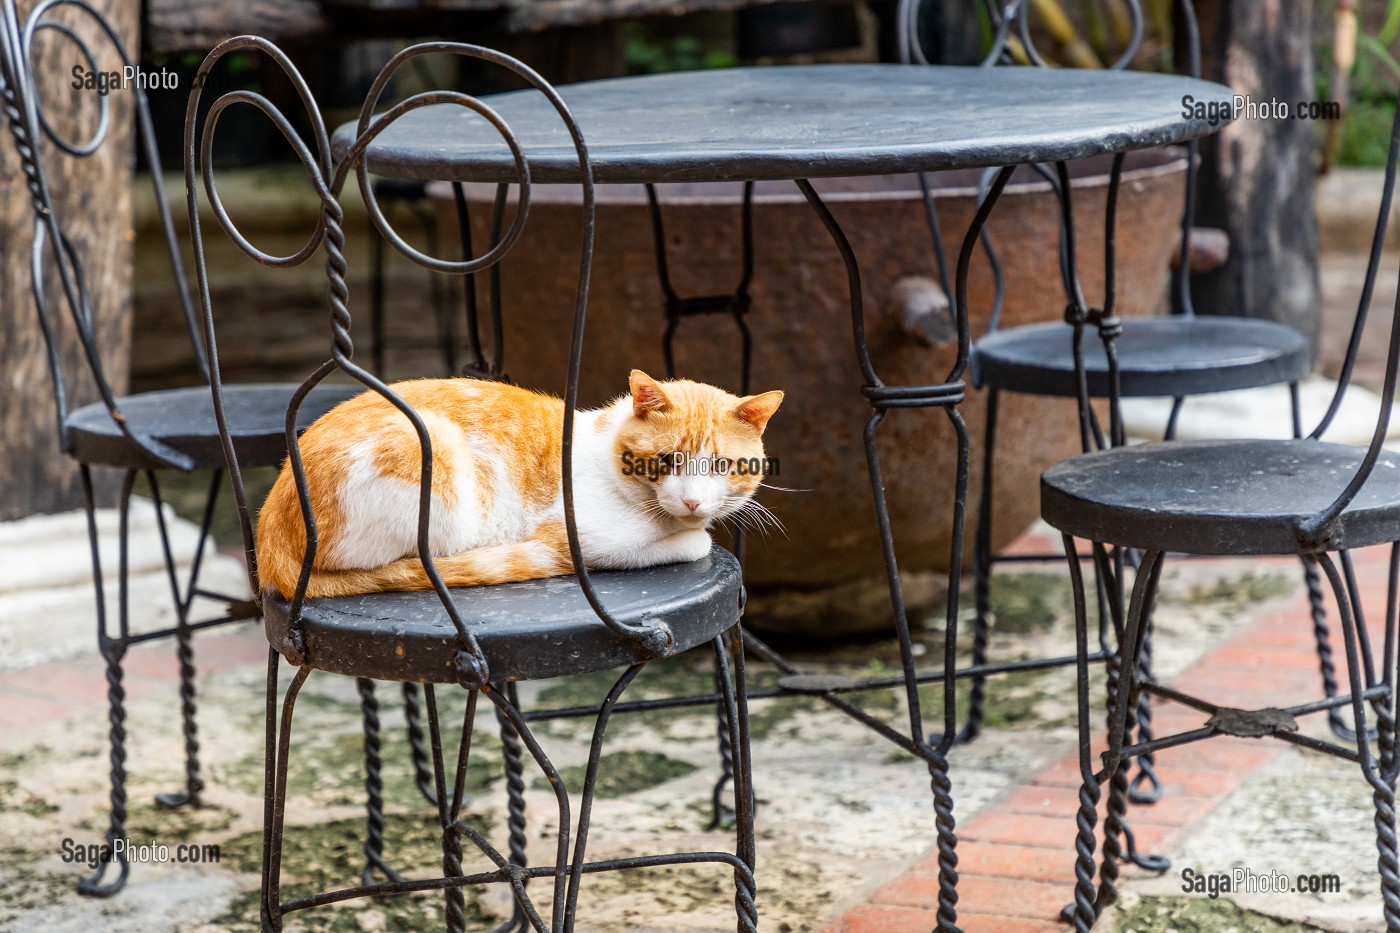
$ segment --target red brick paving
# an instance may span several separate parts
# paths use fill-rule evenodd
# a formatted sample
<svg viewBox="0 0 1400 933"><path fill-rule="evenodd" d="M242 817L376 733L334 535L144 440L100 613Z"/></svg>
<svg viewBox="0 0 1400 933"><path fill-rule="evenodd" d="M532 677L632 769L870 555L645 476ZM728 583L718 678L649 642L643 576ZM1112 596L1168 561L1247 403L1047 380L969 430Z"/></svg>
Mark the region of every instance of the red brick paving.
<svg viewBox="0 0 1400 933"><path fill-rule="evenodd" d="M1047 767L1028 783L1012 790L958 827L959 882L958 923L966 933L1043 933L1066 930L1057 920L1060 909L1072 900L1074 819L1080 778L1077 754L1071 754ZM1183 672L1172 685L1217 703L1250 708L1298 703L1321 695L1307 595L1301 589L1291 600L1261 608L1256 619ZM1171 855L1172 842L1186 833L1256 771L1274 760L1284 746L1275 741L1216 738L1159 753L1156 766L1166 794L1157 805L1131 808L1129 815L1141 850ZM932 852L877 888L869 897L824 927L820 933L928 933L937 923L937 857ZM1367 619L1374 630L1379 625L1385 597L1387 549L1379 548L1353 554ZM1154 731L1158 736L1200 727L1209 716L1199 711L1162 701L1154 702ZM1329 621L1339 682L1346 691L1346 665L1342 637L1328 592ZM1010 552L1058 550L1054 543L1043 537L1019 541ZM1295 560L1277 559L1279 572L1292 573ZM1138 870L1125 865L1125 877Z"/></svg>
<svg viewBox="0 0 1400 933"><path fill-rule="evenodd" d="M859 905L828 927L826 933L926 933L936 927L937 911L875 905ZM959 926L967 933L1062 933L1064 928L1059 924L1013 917L959 913Z"/></svg>
<svg viewBox="0 0 1400 933"><path fill-rule="evenodd" d="M51 662L19 670L0 672L0 726L10 729L36 729L79 714L93 715L106 706L105 666L95 651L77 659ZM195 633L193 640L196 665L200 678L266 660L268 647L260 625L252 623L234 623L220 631ZM123 660L123 682L128 702L166 689L179 677L173 641L162 640L131 646Z"/></svg>

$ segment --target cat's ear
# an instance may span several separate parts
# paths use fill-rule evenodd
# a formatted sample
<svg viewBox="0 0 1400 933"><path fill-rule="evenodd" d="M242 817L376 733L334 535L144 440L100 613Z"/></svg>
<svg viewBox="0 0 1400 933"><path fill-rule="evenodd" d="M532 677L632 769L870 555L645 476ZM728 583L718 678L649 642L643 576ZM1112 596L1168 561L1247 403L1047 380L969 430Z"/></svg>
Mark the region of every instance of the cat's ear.
<svg viewBox="0 0 1400 933"><path fill-rule="evenodd" d="M761 435L764 431L766 424L779 407L784 397L783 391L774 390L760 394L741 398L734 411L736 417L753 427Z"/></svg>
<svg viewBox="0 0 1400 933"><path fill-rule="evenodd" d="M629 381L634 413L638 418L643 418L650 412L663 412L671 408L671 402L654 379L639 369L633 369L630 374Z"/></svg>

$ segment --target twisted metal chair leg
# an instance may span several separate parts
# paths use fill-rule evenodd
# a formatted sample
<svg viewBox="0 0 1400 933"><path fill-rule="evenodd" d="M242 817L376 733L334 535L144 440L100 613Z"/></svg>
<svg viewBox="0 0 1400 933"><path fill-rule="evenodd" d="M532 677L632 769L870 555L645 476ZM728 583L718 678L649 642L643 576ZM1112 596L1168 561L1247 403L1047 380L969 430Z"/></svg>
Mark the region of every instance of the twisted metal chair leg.
<svg viewBox="0 0 1400 933"><path fill-rule="evenodd" d="M1098 781L1109 780L1109 801L1103 829L1103 856L1099 868L1099 890L1093 903L1093 919L1118 900L1119 865L1130 851L1131 832L1127 828L1127 769L1123 761L1123 751L1133 730L1138 668L1151 623L1152 609L1162 569L1162 552L1149 551L1142 556L1118 650L1109 657L1108 674L1109 721L1107 728L1109 747L1103 756L1105 767Z"/></svg>
<svg viewBox="0 0 1400 933"><path fill-rule="evenodd" d="M1120 863L1125 860L1129 850L1126 845L1130 836L1126 820L1128 780L1121 754L1133 729L1136 683L1142 651L1147 637L1156 589L1161 569L1161 553L1148 551L1141 561L1134 585L1123 637L1118 652L1108 659L1108 749L1105 755L1105 773L1099 779L1107 778L1110 786L1104 828L1104 845L1100 871L1100 882L1094 905L1095 919L1106 907L1118 901L1117 881Z"/></svg>
<svg viewBox="0 0 1400 933"><path fill-rule="evenodd" d="M403 879L384 859L384 836L383 789L379 710L374 681L364 678L357 678L356 683L361 705L364 742L366 808L366 838L363 847L367 862L361 873L361 883L367 885L372 882L373 873L376 869L389 880L398 881Z"/></svg>
<svg viewBox="0 0 1400 933"><path fill-rule="evenodd" d="M432 754L436 793L442 834L442 868L444 877L459 877L462 873L462 856L461 837L454 815L450 809L449 797L445 784L443 756L438 712L433 684L426 684L424 690ZM447 933L464 933L466 921L465 912L465 894L460 886L451 886L444 889Z"/></svg>
<svg viewBox="0 0 1400 933"><path fill-rule="evenodd" d="M1376 732L1380 748L1379 769L1383 787L1373 791L1378 853L1378 867L1382 882L1382 892L1387 930L1393 933L1400 933L1400 844L1397 840L1397 827L1395 801L1396 778L1394 773L1396 720L1387 699L1386 703L1376 706L1377 718Z"/></svg>
<svg viewBox="0 0 1400 933"><path fill-rule="evenodd" d="M706 829L713 830L733 826L734 814L726 808L723 797L725 789L733 780L734 766L733 741L726 711L721 704L716 706L716 733L720 767L720 773L712 789L711 802L711 818ZM717 664L713 673L717 693L723 694L727 685L720 669Z"/></svg>
<svg viewBox="0 0 1400 933"><path fill-rule="evenodd" d="M1397 840L1395 797L1397 778L1395 719L1389 710L1377 720L1383 759L1379 762L1373 757L1370 746L1370 732L1366 727L1366 702L1362 697L1364 688L1361 659L1358 649L1358 617L1354 614L1348 595L1348 588L1330 555L1322 553L1303 558L1311 563L1320 564L1327 576L1336 601L1344 639L1352 708L1357 734L1357 756L1363 775L1372 787L1383 910L1389 933L1400 933L1400 844ZM1400 672L1387 669L1385 677L1391 693L1385 698L1387 707L1394 702L1396 679ZM1392 610L1386 613L1387 647L1394 643L1396 619Z"/></svg>
<svg viewBox="0 0 1400 933"><path fill-rule="evenodd" d="M736 840L736 853L747 871L735 870L737 929L740 933L758 933L757 893L754 875L756 860L755 818L756 802L753 786L748 721L746 666L742 636L736 625L727 651L724 635L715 640L716 670L720 673L722 702L735 760L733 788ZM731 658L733 677L732 687L730 681Z"/></svg>
<svg viewBox="0 0 1400 933"><path fill-rule="evenodd" d="M204 783L200 776L199 744L197 722L197 703L195 683L196 671L191 640L191 633L186 622L176 632L177 654L179 669L181 713L185 760L185 788L183 792L157 795L157 802L165 807L172 808L188 805L199 806Z"/></svg>
<svg viewBox="0 0 1400 933"><path fill-rule="evenodd" d="M286 788L293 715L297 697L311 671L310 667L300 667L289 686L283 699L279 719L277 705L277 689L281 659L275 650L269 647L266 705L264 806L264 835L260 913L263 933L282 933L282 907L280 895L280 871L286 801Z"/></svg>
<svg viewBox="0 0 1400 933"><path fill-rule="evenodd" d="M508 851L510 863L523 869L528 866L527 846L528 842L527 832L523 749L518 732L501 709L497 707L496 716L500 732L507 796ZM494 933L507 933L528 930L529 924L520 904L515 902L510 920L495 929ZM499 687L512 705L519 708L517 687L513 683ZM526 879L522 879L521 884L526 884Z"/></svg>
<svg viewBox="0 0 1400 933"><path fill-rule="evenodd" d="M433 782L429 752L425 744L425 737L422 726L422 714L417 684L405 681L402 685L402 693L404 701L404 711L415 784L421 796L431 805L436 806L437 802Z"/></svg>
<svg viewBox="0 0 1400 933"><path fill-rule="evenodd" d="M125 689L123 683L122 659L126 646L121 641L109 640L102 646L102 654L106 663L106 670L109 730L109 825L105 840L110 854L116 839L125 838L125 823L127 815L126 767ZM126 884L131 869L125 851L111 855L111 861L100 862L92 874L79 883L77 890L80 894L98 897L108 897L120 891ZM104 878L113 860L119 865L117 878L104 883Z"/></svg>
<svg viewBox="0 0 1400 933"><path fill-rule="evenodd" d="M1094 908L1094 917L1098 916L1106 906L1116 902L1118 897L1116 885L1120 863L1126 859L1123 835L1126 827L1127 791L1127 768L1119 764L1109 777L1109 791L1104 826L1103 849L1100 872L1100 882ZM1114 707L1121 703L1128 703L1128 697L1124 694L1120 668L1122 663L1117 657L1108 660L1108 728L1112 730L1114 723ZM1121 747L1127 737L1115 738L1110 731L1109 743L1113 747Z"/></svg>
<svg viewBox="0 0 1400 933"><path fill-rule="evenodd" d="M1376 813L1375 822L1379 855L1378 864L1382 885L1383 909L1387 932L1396 933L1400 930L1400 861L1397 857L1397 843L1394 780L1388 790L1375 790L1374 799Z"/></svg>
<svg viewBox="0 0 1400 933"><path fill-rule="evenodd" d="M81 475L96 598L99 651L105 663L105 676L107 680L109 761L109 824L106 840L110 860L99 863L93 873L78 884L77 893L97 897L108 897L120 891L129 879L130 867L126 854L113 852L115 839L124 838L127 813L125 699L122 662L127 647L128 623L128 525L130 500L135 474L129 471L125 476L119 500L119 550L118 583L119 637L113 638L107 634L106 603L95 514L95 503L89 468L82 466ZM103 882L113 861L119 866L117 878Z"/></svg>
<svg viewBox="0 0 1400 933"><path fill-rule="evenodd" d="M205 785L199 775L200 769L197 721L196 676L189 616L202 555L212 521L221 475L216 470L207 498L188 588L183 593L178 579L164 512L163 501L154 471L146 471L145 475L153 500L158 530L176 618L176 651L179 668L179 690L185 759L185 785L184 790L160 794L155 797L158 805L171 809L189 805L198 806L200 793Z"/></svg>
<svg viewBox="0 0 1400 933"><path fill-rule="evenodd" d="M1150 805L1162 797L1162 785L1155 769L1155 755L1150 752L1139 756L1134 763L1123 763L1119 773L1125 780L1132 766L1137 771L1126 785L1126 802L1136 805ZM1163 872L1170 868L1172 862L1164 856L1140 853L1134 832L1126 819L1126 809L1120 805L1117 817L1111 822L1122 842L1117 857L1118 861L1129 861L1146 871ZM1135 681L1140 682L1150 681L1152 674L1153 610L1155 584L1144 607ZM1145 692L1139 692L1124 699L1133 709L1131 732L1139 742L1150 741L1153 736L1149 698ZM1143 552L1129 548L1114 548L1113 553L1113 572L1120 585L1114 589L1120 593L1125 568L1132 568L1135 574L1142 569ZM1106 671L1110 697L1116 696L1122 677L1119 661L1107 664ZM1116 598L1100 585L1098 591L1101 598L1100 613L1105 612L1104 599ZM1101 626L1100 641L1106 658L1114 656L1106 644ZM1105 570L1097 560L1095 566L1096 577L1101 577ZM1110 810L1114 810L1111 783L1110 788Z"/></svg>
<svg viewBox="0 0 1400 933"><path fill-rule="evenodd" d="M1155 754L1149 752L1138 757L1134 774L1128 788L1128 800L1135 805L1149 805L1161 799L1162 785L1155 769ZM1135 714L1136 739L1140 742L1148 742L1153 738L1152 717L1149 695L1142 691L1137 698ZM1138 678L1139 682L1150 681L1152 676L1153 630L1152 619L1146 621L1147 629L1138 666ZM1153 857L1138 856L1136 846L1129 833L1128 842L1129 857L1141 867L1148 868L1143 862Z"/></svg>
<svg viewBox="0 0 1400 933"><path fill-rule="evenodd" d="M1307 591L1320 674L1325 697L1331 699L1339 694L1330 636L1328 628L1324 593L1316 566L1303 559L1304 580ZM1327 717L1329 728L1340 739L1350 744L1356 741L1356 730L1347 723L1340 708L1328 709Z"/></svg>
<svg viewBox="0 0 1400 933"><path fill-rule="evenodd" d="M1075 620L1077 682L1076 686L1079 741L1078 753L1081 784L1078 795L1079 806L1076 814L1075 863L1076 884L1073 903L1065 910L1066 919L1073 923L1077 933L1088 933L1096 917L1094 876L1096 869L1095 851L1100 789L1092 756L1092 721L1089 696L1088 619L1082 571L1072 538L1064 535L1063 542L1070 571Z"/></svg>
<svg viewBox="0 0 1400 933"><path fill-rule="evenodd" d="M956 887L958 881L956 843L956 825L953 809L952 784L949 776L946 756L940 753L928 764L934 803L939 872L938 922L940 930L956 930L958 893Z"/></svg>

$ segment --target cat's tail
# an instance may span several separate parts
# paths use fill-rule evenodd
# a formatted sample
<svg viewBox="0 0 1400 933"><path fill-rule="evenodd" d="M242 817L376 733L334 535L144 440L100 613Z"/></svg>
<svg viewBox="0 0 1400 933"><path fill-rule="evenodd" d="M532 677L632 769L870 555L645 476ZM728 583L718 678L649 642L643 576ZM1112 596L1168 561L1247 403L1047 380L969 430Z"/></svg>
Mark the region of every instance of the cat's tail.
<svg viewBox="0 0 1400 933"><path fill-rule="evenodd" d="M532 538L525 541L477 548L433 560L435 567L447 587L460 587L494 585L555 576L572 572L572 565L561 526L557 534L550 528L541 528ZM430 589L432 585L421 561L415 556L394 561L382 567L370 569L313 569L307 588L307 598L346 596L385 591L414 591Z"/></svg>

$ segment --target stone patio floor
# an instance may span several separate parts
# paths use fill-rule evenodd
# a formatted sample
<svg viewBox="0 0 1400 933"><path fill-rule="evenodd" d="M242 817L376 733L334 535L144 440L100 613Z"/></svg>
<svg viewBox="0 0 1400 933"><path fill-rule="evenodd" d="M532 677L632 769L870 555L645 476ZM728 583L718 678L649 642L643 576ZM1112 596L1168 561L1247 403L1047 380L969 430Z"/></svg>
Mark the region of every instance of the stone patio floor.
<svg viewBox="0 0 1400 933"><path fill-rule="evenodd" d="M129 889L109 901L81 898L71 891L84 868L62 862L62 840L98 843L105 823L105 683L91 655L0 672L0 930L219 933L256 929L265 643L255 625L198 637L205 807L168 813L151 805L153 793L179 787L181 770L173 652L161 644L133 648L128 659L132 840L214 843L222 850L217 866L135 865ZM1159 755L1166 795L1158 804L1130 811L1139 845L1174 862L1163 877L1125 868L1125 902L1101 926L1122 932L1382 929L1370 794L1356 767L1265 740L1217 739ZM754 703L755 768L759 810L759 900L764 930L854 933L932 930L937 887L928 774L917 761L808 696ZM959 922L968 933L1063 930L1055 916L1071 898L1076 777L1072 668L993 680L988 733L952 754L959 837ZM1157 670L1176 686L1240 707L1280 705L1319 695L1311 627L1296 560L1181 560L1168 564L1158 616ZM706 710L616 717L609 735L589 857L731 846L730 834L706 828L714 772L713 719ZM351 682L325 674L311 679L297 709L284 892L290 895L342 886L358 874L363 813L358 706ZM589 877L580 906L581 931L689 931L734 929L722 870L666 871ZM995 657L1062 655L1071 643L1065 577L1059 565L998 576ZM437 867L433 813L411 787L397 691L382 688L389 859L412 876L430 877ZM424 896L339 906L290 916L286 929L335 931L440 929L441 898ZM1181 871L1228 872L1239 865L1260 872L1336 874L1343 890L1332 894L1186 896ZM503 842L499 745L484 735L474 750L468 816ZM812 669L848 673L893 672L892 645L875 643L794 650ZM706 688L706 659L681 658L638 680L629 696L655 696ZM541 740L566 778L577 780L590 727L579 721L540 725ZM605 674L527 686L526 706L599 699L612 679ZM1384 553L1359 552L1356 564L1372 627L1378 627L1387 569ZM531 847L541 853L550 846L552 797L527 768ZM484 930L508 908L499 891L469 898L470 919ZM1157 733L1200 726L1203 714L1159 704ZM870 694L862 703L869 712L898 724L906 714L895 694ZM941 653L941 633L931 618L918 636L928 664ZM926 722L938 723L937 687L925 690ZM1321 715L1303 721L1308 735L1327 736ZM1049 536L1034 532L1016 546L1043 549ZM752 682L771 684L776 674L755 663Z"/></svg>

